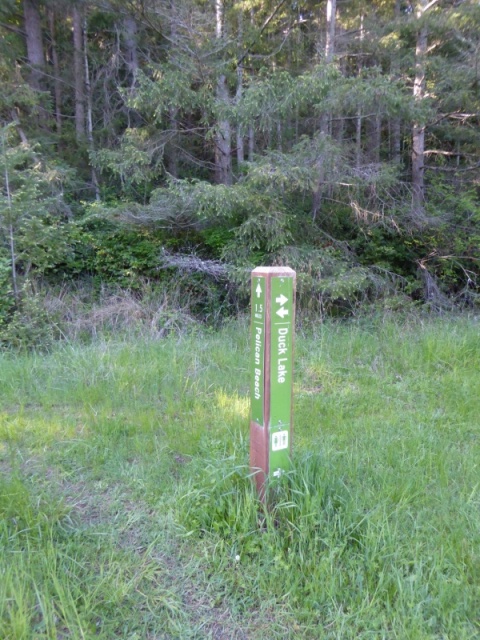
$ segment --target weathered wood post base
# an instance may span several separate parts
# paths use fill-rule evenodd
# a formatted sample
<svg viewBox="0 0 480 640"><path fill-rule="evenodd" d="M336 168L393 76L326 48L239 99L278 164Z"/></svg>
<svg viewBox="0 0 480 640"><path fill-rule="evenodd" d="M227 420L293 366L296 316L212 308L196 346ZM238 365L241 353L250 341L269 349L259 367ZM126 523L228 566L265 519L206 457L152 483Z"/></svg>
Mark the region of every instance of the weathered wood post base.
<svg viewBox="0 0 480 640"><path fill-rule="evenodd" d="M251 408L250 431L250 464L255 476L256 485L261 499L265 497L266 484L269 477L278 477L289 468L292 445L293 356L295 309L295 273L290 267L258 267L251 272Z"/></svg>

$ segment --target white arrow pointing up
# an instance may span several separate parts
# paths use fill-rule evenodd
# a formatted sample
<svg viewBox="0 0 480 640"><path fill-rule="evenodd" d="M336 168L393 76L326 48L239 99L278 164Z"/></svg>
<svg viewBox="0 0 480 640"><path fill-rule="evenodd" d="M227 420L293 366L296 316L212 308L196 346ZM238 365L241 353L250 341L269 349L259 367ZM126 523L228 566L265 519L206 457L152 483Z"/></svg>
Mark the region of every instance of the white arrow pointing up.
<svg viewBox="0 0 480 640"><path fill-rule="evenodd" d="M257 297L260 297L262 290L260 282L257 283L256 291Z"/></svg>
<svg viewBox="0 0 480 640"><path fill-rule="evenodd" d="M289 311L283 307L281 307L276 313L283 319L285 316L289 314Z"/></svg>
<svg viewBox="0 0 480 640"><path fill-rule="evenodd" d="M280 296L276 298L276 302L283 306L288 300L282 293Z"/></svg>

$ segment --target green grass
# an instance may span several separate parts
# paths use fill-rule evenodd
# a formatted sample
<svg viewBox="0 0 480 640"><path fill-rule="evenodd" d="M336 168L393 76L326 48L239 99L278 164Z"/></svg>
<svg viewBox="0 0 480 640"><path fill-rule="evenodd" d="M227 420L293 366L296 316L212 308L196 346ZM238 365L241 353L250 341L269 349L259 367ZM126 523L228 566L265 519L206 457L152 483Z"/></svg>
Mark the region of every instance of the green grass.
<svg viewBox="0 0 480 640"><path fill-rule="evenodd" d="M111 340L88 346L60 346L49 355L0 355L0 639L113 639L264 638L460 640L480 638L480 326L476 319L442 319L426 321L320 325L314 333L296 337L294 458L292 471L272 488L272 508L266 509L257 501L248 470L248 326L235 322L216 333L200 329L154 342Z"/></svg>

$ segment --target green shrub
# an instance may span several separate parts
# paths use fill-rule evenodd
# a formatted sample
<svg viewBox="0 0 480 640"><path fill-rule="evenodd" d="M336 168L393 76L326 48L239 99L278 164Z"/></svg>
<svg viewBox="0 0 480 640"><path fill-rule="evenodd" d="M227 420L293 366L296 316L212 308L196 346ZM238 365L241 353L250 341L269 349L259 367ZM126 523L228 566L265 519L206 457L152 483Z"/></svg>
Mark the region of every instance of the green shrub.
<svg viewBox="0 0 480 640"><path fill-rule="evenodd" d="M24 286L17 305L12 305L7 318L4 322L0 322L0 347L18 350L49 349L58 335L56 326L49 314L45 309L42 296L32 292L28 282Z"/></svg>

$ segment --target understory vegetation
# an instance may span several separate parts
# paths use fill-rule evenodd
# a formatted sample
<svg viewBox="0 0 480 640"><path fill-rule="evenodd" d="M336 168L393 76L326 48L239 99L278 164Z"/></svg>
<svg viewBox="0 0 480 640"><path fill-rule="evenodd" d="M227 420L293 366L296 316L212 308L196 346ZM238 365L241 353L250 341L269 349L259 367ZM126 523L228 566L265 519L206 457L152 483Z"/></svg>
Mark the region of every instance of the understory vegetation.
<svg viewBox="0 0 480 640"><path fill-rule="evenodd" d="M356 322L328 322L298 331L294 391L294 454L292 470L270 488L268 507L257 501L248 464L249 376L249 340L247 322L235 319L216 331L194 323L179 333L173 317L161 340L149 334L98 335L83 345L77 340L54 345L49 354L0 354L0 637L15 640L115 638L322 639L474 640L480 633L480 497L478 484L480 353L478 317L423 318L413 314L409 319L363 318Z"/></svg>

